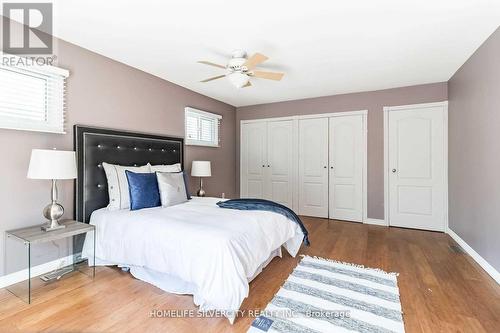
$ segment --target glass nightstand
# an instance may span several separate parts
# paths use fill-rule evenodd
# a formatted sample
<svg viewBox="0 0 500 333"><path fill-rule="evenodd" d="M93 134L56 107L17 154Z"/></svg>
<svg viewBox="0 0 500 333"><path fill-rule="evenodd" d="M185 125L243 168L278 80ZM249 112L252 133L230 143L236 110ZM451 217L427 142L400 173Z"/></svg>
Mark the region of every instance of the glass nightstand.
<svg viewBox="0 0 500 333"><path fill-rule="evenodd" d="M6 253L6 261L7 265L11 261L10 266L15 267L15 273L10 274L15 281L20 281L5 288L27 303L31 303L35 294L42 293L46 286L63 278L82 273L93 279L95 275L95 226L71 220L59 222L67 227L61 229L47 232L42 230L40 225L6 231ZM60 241L68 238L67 247L71 253L66 257L43 263L36 262L39 257L35 253L47 243ZM83 235L87 240L88 258L82 258L81 249L75 250L81 242Z"/></svg>

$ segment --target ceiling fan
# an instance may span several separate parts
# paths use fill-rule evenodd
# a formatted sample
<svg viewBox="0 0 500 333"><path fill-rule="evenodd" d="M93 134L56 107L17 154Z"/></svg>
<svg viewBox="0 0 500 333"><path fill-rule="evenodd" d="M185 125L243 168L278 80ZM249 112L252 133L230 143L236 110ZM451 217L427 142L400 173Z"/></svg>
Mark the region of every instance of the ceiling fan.
<svg viewBox="0 0 500 333"><path fill-rule="evenodd" d="M245 51L237 50L232 53L232 57L226 66L221 65L206 61L197 61L199 63L216 67L227 70L227 74L220 75L203 80L200 82L207 82L225 77L227 77L232 84L238 88L247 87L251 86L250 77L274 80L277 81L281 80L285 73L270 72L257 70L254 68L268 59L269 58L264 55L257 53L248 58Z"/></svg>

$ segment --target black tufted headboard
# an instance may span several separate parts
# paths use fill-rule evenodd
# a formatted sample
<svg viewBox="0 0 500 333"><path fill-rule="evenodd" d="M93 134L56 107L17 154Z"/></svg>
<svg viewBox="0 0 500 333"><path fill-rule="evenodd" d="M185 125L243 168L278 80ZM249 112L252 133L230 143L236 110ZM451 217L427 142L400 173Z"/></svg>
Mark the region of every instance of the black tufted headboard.
<svg viewBox="0 0 500 333"><path fill-rule="evenodd" d="M77 158L78 177L76 181L75 192L75 219L82 222L89 223L90 216L93 211L108 205L109 201L107 183L105 173L101 163L104 162L129 166L150 164L168 164L181 163L183 170L184 146L184 139L154 135L75 125L74 130L74 142Z"/></svg>

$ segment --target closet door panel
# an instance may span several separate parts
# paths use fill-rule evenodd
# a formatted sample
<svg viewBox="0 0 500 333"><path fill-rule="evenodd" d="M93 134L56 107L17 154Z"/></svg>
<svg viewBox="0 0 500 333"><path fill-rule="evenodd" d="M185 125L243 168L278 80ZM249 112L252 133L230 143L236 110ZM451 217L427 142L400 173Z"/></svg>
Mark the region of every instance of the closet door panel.
<svg viewBox="0 0 500 333"><path fill-rule="evenodd" d="M295 149L293 142L293 120L287 120L285 121L272 121L268 122L267 131L267 149L268 157L266 185L266 198L292 208L293 204L293 149Z"/></svg>
<svg viewBox="0 0 500 333"><path fill-rule="evenodd" d="M252 123L242 124L241 131L242 131L241 154L241 175L242 179L241 184L241 196L249 198L265 198L266 191L265 180L267 164L267 122L259 122L257 123Z"/></svg>
<svg viewBox="0 0 500 333"><path fill-rule="evenodd" d="M363 141L363 119L361 115L356 115L352 116L343 116L330 118L329 134L329 152L330 160L329 164L330 168L329 183L329 218L353 221L362 222L363 204L363 158L364 154Z"/></svg>
<svg viewBox="0 0 500 333"><path fill-rule="evenodd" d="M328 171L327 167L328 163L328 118L318 118L316 119L305 119L299 120L299 213L303 215L321 217L328 217Z"/></svg>

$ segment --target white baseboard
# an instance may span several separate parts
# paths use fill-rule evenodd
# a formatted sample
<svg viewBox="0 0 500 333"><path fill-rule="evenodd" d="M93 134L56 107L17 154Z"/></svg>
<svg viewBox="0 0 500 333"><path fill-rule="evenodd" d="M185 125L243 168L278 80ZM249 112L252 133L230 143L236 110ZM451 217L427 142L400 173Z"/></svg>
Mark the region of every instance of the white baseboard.
<svg viewBox="0 0 500 333"><path fill-rule="evenodd" d="M73 254L65 257L54 260L37 266L32 267L31 272L31 276L35 277L49 272L65 266L73 264ZM0 276L0 288L4 288L8 286L28 279L28 269L23 269L23 270L2 276Z"/></svg>
<svg viewBox="0 0 500 333"><path fill-rule="evenodd" d="M387 226L385 220L380 219L366 218L363 223L368 224L383 226Z"/></svg>
<svg viewBox="0 0 500 333"><path fill-rule="evenodd" d="M446 232L466 251L466 253L470 255L498 284L500 284L500 273L483 258L471 247L461 238L453 231L451 229L447 228Z"/></svg>

